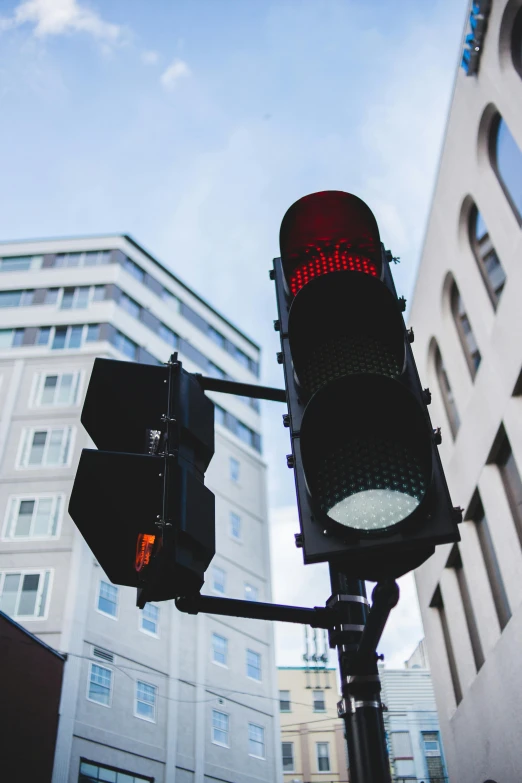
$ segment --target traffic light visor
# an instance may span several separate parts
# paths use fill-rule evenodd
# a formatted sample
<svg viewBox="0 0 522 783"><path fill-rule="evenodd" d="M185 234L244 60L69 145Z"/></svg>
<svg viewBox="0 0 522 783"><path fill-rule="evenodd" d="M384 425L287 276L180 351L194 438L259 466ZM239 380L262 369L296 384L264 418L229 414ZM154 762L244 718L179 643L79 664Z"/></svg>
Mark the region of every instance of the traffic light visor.
<svg viewBox="0 0 522 783"><path fill-rule="evenodd" d="M382 272L381 251L379 233L375 217L367 205L356 196L340 191L323 191L303 197L293 204L284 216L280 231L280 246L283 269L287 285L293 295L309 282L319 276L338 271L356 271L380 278Z"/></svg>
<svg viewBox="0 0 522 783"><path fill-rule="evenodd" d="M319 517L328 525L365 534L379 533L394 529L411 517L422 504L430 484L432 471L431 432L421 407L412 394L398 381L381 376L355 375L341 378L322 388L314 395L306 409L301 426L301 449L305 478Z"/></svg>
<svg viewBox="0 0 522 783"><path fill-rule="evenodd" d="M384 283L366 275L348 274L324 276L315 280L298 292L291 305L288 323L289 342L296 378L305 396L310 396L322 386L339 377L350 374L374 373L396 378L403 372L405 360L404 324L394 296Z"/></svg>

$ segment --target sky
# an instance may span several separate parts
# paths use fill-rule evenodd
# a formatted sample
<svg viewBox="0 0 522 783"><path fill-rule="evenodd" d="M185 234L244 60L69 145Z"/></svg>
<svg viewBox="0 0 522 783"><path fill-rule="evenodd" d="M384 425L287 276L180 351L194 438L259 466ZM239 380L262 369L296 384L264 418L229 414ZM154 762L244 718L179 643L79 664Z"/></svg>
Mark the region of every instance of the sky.
<svg viewBox="0 0 522 783"><path fill-rule="evenodd" d="M205 0L0 0L0 240L126 232L263 347L261 383L282 386L282 371L275 359L279 341L271 326L276 314L275 294L267 273L278 250L279 225L288 207L304 194L327 189L346 190L363 198L375 213L383 242L402 260L393 270L398 294L411 296L457 64L468 0L399 0ZM264 403L264 455L267 462L274 600L301 605L323 605L330 592L326 566L304 566L292 540L298 526L292 475L286 467L288 432L281 427L281 405ZM388 666L401 666L423 635L412 576L401 579L401 601L391 616L380 646ZM276 630L278 663L299 666L303 649L303 629L280 624Z"/></svg>

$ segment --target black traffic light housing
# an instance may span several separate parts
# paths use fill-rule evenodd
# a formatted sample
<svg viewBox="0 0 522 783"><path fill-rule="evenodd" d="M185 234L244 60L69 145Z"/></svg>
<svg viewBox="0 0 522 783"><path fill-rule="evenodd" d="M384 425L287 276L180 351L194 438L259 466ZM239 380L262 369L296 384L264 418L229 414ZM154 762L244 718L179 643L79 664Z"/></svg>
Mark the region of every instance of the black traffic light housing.
<svg viewBox="0 0 522 783"><path fill-rule="evenodd" d="M69 504L69 513L112 583L138 587L138 605L143 606L146 601L159 601L198 592L203 584L204 574L215 553L215 496L204 484L204 474L214 453L214 406L204 393L195 377L185 371L174 355L168 365L156 366L103 359L95 360L81 418L83 424L99 450L83 449Z"/></svg>
<svg viewBox="0 0 522 783"><path fill-rule="evenodd" d="M336 190L306 196L290 207L282 222L280 235L281 259L275 259L273 276L275 280L292 449L304 559L305 563L332 561L348 569L354 578L376 581L401 575L423 563L433 552L436 545L459 540L457 511L452 506L427 408L427 396L420 383L407 332L389 266L389 255L384 251L375 219L367 205L357 197Z"/></svg>

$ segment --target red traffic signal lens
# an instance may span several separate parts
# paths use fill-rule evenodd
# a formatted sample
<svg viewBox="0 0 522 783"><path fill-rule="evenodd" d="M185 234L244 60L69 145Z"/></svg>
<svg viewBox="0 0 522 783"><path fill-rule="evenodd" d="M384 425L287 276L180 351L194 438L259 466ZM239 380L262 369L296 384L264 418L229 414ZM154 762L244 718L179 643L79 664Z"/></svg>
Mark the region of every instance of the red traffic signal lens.
<svg viewBox="0 0 522 783"><path fill-rule="evenodd" d="M155 535L139 533L137 539L135 565L135 569L138 573L149 564L153 552L156 539Z"/></svg>
<svg viewBox="0 0 522 783"><path fill-rule="evenodd" d="M310 245L304 250L302 256L307 259L292 271L289 283L291 291L293 295L311 280L319 276L338 271L357 271L377 277L378 273L375 263L370 259L362 255L354 253L347 240L340 240L334 244L327 242L317 243Z"/></svg>
<svg viewBox="0 0 522 783"><path fill-rule="evenodd" d="M367 205L356 196L340 191L324 191L305 196L292 205L283 218L280 231L280 245L283 270L288 287L293 295L315 277L333 272L348 271L358 271L380 278L382 270L380 237L375 217Z"/></svg>

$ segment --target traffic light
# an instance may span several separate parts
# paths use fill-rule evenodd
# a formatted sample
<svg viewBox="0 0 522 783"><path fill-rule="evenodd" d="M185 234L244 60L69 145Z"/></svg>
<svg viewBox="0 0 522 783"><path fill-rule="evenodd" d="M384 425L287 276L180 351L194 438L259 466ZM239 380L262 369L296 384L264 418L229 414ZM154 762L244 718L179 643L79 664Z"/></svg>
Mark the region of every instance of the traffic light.
<svg viewBox="0 0 522 783"><path fill-rule="evenodd" d="M437 449L439 431L433 431L428 412L429 392L421 387L410 344L414 334L406 330L402 314L404 300L398 300L389 266L390 254L383 251L375 218L367 205L356 196L338 191L325 191L301 198L285 213L280 232L281 259L275 259L272 275L276 285L282 352L278 359L284 365L288 410L284 420L290 430L292 450L287 463L294 468L301 530L298 544L303 547L305 563L333 561L345 567L354 578L376 581L400 576L421 564L434 552L435 545L459 540L457 511L452 505Z"/></svg>
<svg viewBox="0 0 522 783"><path fill-rule="evenodd" d="M215 496L204 484L204 474L214 453L214 407L193 375L185 371L174 355L168 365L156 366L103 359L95 360L81 418L82 423L99 450L83 449L69 503L69 514L112 583L138 587L138 605L142 607L148 601L160 601L198 592L203 584L204 573L215 553Z"/></svg>

